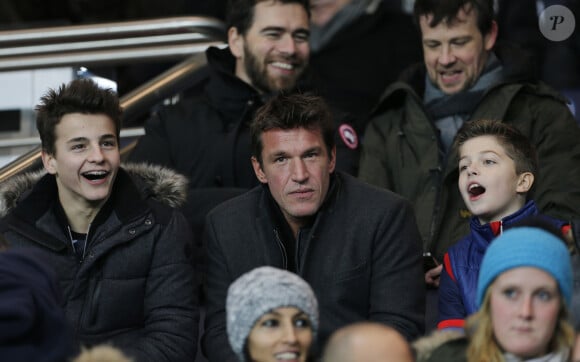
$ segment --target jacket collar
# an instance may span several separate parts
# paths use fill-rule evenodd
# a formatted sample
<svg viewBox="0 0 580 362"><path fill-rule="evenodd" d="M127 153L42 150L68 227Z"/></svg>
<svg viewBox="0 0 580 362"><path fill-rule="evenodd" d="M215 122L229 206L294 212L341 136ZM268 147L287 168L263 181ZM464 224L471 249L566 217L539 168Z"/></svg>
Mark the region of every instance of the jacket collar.
<svg viewBox="0 0 580 362"><path fill-rule="evenodd" d="M495 221L491 223L481 224L476 216L471 217L470 223L471 231L477 244L481 248L486 249L491 241L497 236L507 229L520 222L530 216L539 214L536 204L533 200L529 200L523 207L514 213L500 220Z"/></svg>
<svg viewBox="0 0 580 362"><path fill-rule="evenodd" d="M243 81L235 75L235 65L236 59L231 53L229 47L222 49L215 47L210 47L206 52L207 60L211 76L205 92L210 100L211 104L218 105L227 112L238 113L242 112L247 103L253 103L261 102L261 97L255 88Z"/></svg>
<svg viewBox="0 0 580 362"><path fill-rule="evenodd" d="M115 206L115 210L123 221L129 219L137 213L141 212L146 205L145 200L152 199L172 207L182 206L186 199L187 181L185 177L171 170L157 166L152 166L144 164L125 164L119 170L110 199ZM48 174L43 170L15 176L5 181L0 187L0 216L4 216L12 212L21 218L34 222L58 201L56 180L54 176Z"/></svg>

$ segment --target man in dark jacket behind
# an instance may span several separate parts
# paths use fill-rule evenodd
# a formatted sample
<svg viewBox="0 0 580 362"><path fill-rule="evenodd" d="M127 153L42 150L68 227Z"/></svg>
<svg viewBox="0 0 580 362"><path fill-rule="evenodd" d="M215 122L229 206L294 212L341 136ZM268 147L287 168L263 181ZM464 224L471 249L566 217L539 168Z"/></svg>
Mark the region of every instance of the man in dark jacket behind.
<svg viewBox="0 0 580 362"><path fill-rule="evenodd" d="M200 71L201 79L198 84L194 84L177 104L162 108L147 121L145 127L146 132L129 156L129 160L135 162L146 162L172 168L189 178L189 189L187 202L182 209L192 227L196 241L201 241L205 216L215 206L250 189L258 184L251 166L249 125L256 110L272 95L281 91L291 91L297 87L297 81L305 72L309 58L309 9L307 0L230 0L227 11L228 47L223 49L212 47L206 51L208 65ZM349 123L343 123L337 137L339 147L338 168L355 174L359 158L357 132ZM203 278L205 260L199 258L194 265L200 272L196 274ZM203 250L203 245L197 245L198 250Z"/></svg>
<svg viewBox="0 0 580 362"><path fill-rule="evenodd" d="M403 80L386 89L365 132L359 177L372 184L389 189L409 199L413 204L423 242L424 252L430 252L440 264L447 248L469 232L469 219L471 215L465 207L458 189L457 156L449 148L460 125L473 119L493 119L512 124L531 140L538 152L540 167L533 197L542 212L560 219L569 220L580 214L580 132L563 97L546 85L533 78L531 64L522 54L505 47L495 46L498 29L494 19L493 2L486 0L451 0L444 3L430 0L416 0L415 5L415 17L421 31L425 64L408 69ZM425 273L426 282L437 287L442 265Z"/></svg>
<svg viewBox="0 0 580 362"><path fill-rule="evenodd" d="M186 215L193 224L196 234L200 234L206 213L214 206L257 185L251 165L250 140L248 126L256 110L274 93L295 89L299 78L305 73L309 59L309 6L306 0L231 0L228 5L226 24L228 28L228 47L221 49L212 46L206 51L207 67L201 70L201 80L192 86L177 104L161 108L145 125L146 134L141 137L136 147L129 156L130 161L148 162L169 167L188 177L190 190L186 207ZM338 167L351 173L355 172L353 164L358 164L358 141L352 127L345 125L341 137L339 162L345 162Z"/></svg>
<svg viewBox="0 0 580 362"><path fill-rule="evenodd" d="M278 95L264 105L257 113L252 125L252 164L260 185L246 193L222 204L209 213L206 226L208 255L208 301L203 348L210 361L237 361L228 343L225 326L224 306L228 287L237 277L258 266L269 265L295 272L311 285L318 299L320 311L320 326L314 351L319 353L329 335L338 328L357 321L370 320L391 325L410 341L423 333L424 301L420 239L410 203L391 192L374 187L336 170L336 152L332 117L321 98L309 95Z"/></svg>
<svg viewBox="0 0 580 362"><path fill-rule="evenodd" d="M111 343L136 361L166 362L193 361L196 352L199 315L196 308L191 263L191 234L185 217L174 208L185 200L186 180L172 171L145 167L120 167L119 139L121 111L117 96L113 91L101 89L90 79L76 80L46 94L37 108L37 125L42 145L42 160L47 173L39 172L20 175L5 181L0 189L0 231L12 248L27 247L39 248L46 252L46 262L56 271L63 294L66 317L73 327L77 342L85 346Z"/></svg>
<svg viewBox="0 0 580 362"><path fill-rule="evenodd" d="M313 85L330 105L353 115L362 134L370 112L378 101L386 85L393 83L407 66L421 60L421 50L419 33L413 23L412 15L405 12L400 1L370 0L311 0L312 12L310 45L311 49L310 64L313 73L312 80Z"/></svg>

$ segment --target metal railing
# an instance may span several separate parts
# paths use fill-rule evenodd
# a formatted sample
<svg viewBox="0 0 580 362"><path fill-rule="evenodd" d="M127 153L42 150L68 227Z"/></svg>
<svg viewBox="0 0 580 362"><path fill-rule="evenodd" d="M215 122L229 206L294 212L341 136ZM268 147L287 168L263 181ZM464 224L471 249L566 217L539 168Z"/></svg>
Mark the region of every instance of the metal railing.
<svg viewBox="0 0 580 362"><path fill-rule="evenodd" d="M211 18L185 17L118 23L46 28L0 32L0 71L32 69L60 66L78 66L110 64L125 64L131 61L156 60L188 58L120 98L120 103L123 110L123 119L128 120L156 104L185 89L195 75L197 70L206 63L204 51L209 46L225 46L225 31L222 23ZM0 182L12 176L40 165L41 147L37 146L0 169ZM185 37L165 35L181 32L191 33ZM126 147L122 154L133 148L134 144ZM13 48L13 52L4 50ZM113 39L120 41L117 45Z"/></svg>
<svg viewBox="0 0 580 362"><path fill-rule="evenodd" d="M208 46L223 44L225 40L225 28L222 22L213 18L193 16L150 20L53 27L19 30L0 31L0 71L32 69L68 66L89 66L115 64L121 64L129 62L157 61L179 59L205 50Z"/></svg>

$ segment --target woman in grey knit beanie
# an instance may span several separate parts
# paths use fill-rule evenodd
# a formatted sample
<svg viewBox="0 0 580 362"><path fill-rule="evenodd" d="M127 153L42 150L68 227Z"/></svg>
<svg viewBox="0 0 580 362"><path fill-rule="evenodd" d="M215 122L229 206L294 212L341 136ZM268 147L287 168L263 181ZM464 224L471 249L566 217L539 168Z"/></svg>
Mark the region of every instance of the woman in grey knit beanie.
<svg viewBox="0 0 580 362"><path fill-rule="evenodd" d="M268 266L263 266L255 269L241 276L230 285L226 301L227 329L229 343L241 362L261 362L282 360L302 362L307 360L310 346L317 333L319 317L317 300L310 286L302 279L294 273Z"/></svg>

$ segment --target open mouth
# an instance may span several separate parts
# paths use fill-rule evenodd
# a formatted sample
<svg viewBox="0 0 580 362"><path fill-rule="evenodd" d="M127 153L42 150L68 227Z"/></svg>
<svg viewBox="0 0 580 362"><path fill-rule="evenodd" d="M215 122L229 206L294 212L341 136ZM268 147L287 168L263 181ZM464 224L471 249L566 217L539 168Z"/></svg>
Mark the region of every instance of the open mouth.
<svg viewBox="0 0 580 362"><path fill-rule="evenodd" d="M485 193L486 189L482 186L478 184L471 184L468 189L468 192L470 196L475 197Z"/></svg>
<svg viewBox="0 0 580 362"><path fill-rule="evenodd" d="M276 360L282 360L280 361L289 360L297 360L299 356L299 353L293 352L286 352L282 353L276 354Z"/></svg>
<svg viewBox="0 0 580 362"><path fill-rule="evenodd" d="M82 176L91 181L101 180L107 177L110 173L110 172L100 170L102 171L91 171L83 173L82 172Z"/></svg>
<svg viewBox="0 0 580 362"><path fill-rule="evenodd" d="M282 62L272 62L271 65L278 68L286 70L292 70L294 69L294 65L292 63Z"/></svg>
<svg viewBox="0 0 580 362"><path fill-rule="evenodd" d="M448 70L444 71L440 71L440 74L443 76L453 76L461 73L463 71L459 70Z"/></svg>
<svg viewBox="0 0 580 362"><path fill-rule="evenodd" d="M455 70L457 71L443 71L439 73L442 81L445 83L453 83L458 81L462 78L461 77L462 72L459 70Z"/></svg>

